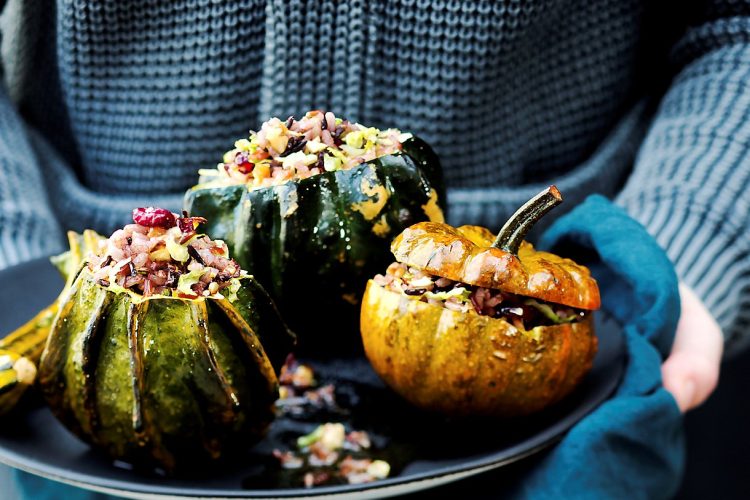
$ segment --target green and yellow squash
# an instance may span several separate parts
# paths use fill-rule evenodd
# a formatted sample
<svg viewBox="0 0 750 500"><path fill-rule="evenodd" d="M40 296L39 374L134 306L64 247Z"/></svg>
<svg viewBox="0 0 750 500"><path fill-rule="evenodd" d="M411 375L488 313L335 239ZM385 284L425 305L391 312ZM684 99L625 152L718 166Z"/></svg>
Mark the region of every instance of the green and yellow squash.
<svg viewBox="0 0 750 500"><path fill-rule="evenodd" d="M83 259L84 254L93 249L102 237L95 232L87 229L83 234L68 231L69 250L51 259L67 282L59 298L23 325L0 340L0 416L12 410L25 392L36 380L37 366L45 345L53 321L57 313L59 300L72 283L72 278Z"/></svg>
<svg viewBox="0 0 750 500"><path fill-rule="evenodd" d="M409 136L397 152L376 158L345 170L335 170L266 187L252 187L244 185L222 185L212 182L197 185L186 193L184 207L190 214L203 216L209 220L204 230L212 237L225 240L238 262L267 288L292 328L298 335L302 350L319 354L362 349L356 332L360 301L367 279L388 263L390 241L405 228L419 221L443 221L445 195L441 171L437 156L427 144L418 138Z"/></svg>
<svg viewBox="0 0 750 500"><path fill-rule="evenodd" d="M178 219L185 238L181 241L151 238L151 254L137 254L135 237L128 237L128 259L114 242L119 230L73 274L72 283L61 299L39 367L39 383L49 407L65 426L83 440L117 458L142 465L152 465L171 471L188 463L217 458L262 438L274 416L273 405L278 396L277 372L293 344L293 338L263 287L254 278L235 268L224 281L229 287L222 293L198 289L200 276L216 276L216 269L196 266L201 259L194 256L212 249L227 254L217 242L213 247L190 246L205 237L194 232L192 219ZM144 276L157 265L181 276L177 288L165 288L159 292L146 292L147 288L129 288L137 276ZM168 234L162 229L130 225L139 231L162 234L164 239L180 233L176 227ZM108 279L101 278L101 273L111 268Z"/></svg>

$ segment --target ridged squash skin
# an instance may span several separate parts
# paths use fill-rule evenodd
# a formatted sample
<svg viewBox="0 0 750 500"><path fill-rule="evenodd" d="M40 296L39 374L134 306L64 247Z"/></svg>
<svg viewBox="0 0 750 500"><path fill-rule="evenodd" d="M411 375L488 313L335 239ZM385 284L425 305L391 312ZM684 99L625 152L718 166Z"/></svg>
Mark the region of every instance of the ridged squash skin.
<svg viewBox="0 0 750 500"><path fill-rule="evenodd" d="M591 368L597 348L593 319L590 313L570 323L535 326L526 332L524 324L517 327L504 319L478 314L472 306L467 312L456 311L384 288L370 280L363 298L360 327L365 352L375 371L390 387L418 407L448 415L508 417L530 414L557 402L570 393ZM598 285L586 267L551 253L537 250L521 239L516 251L495 247L495 234L480 226L452 227L443 223L421 222L406 229L393 240L391 250L397 261L430 274L477 287L488 288L585 310L599 309L600 299Z"/></svg>
<svg viewBox="0 0 750 500"><path fill-rule="evenodd" d="M402 151L370 161L348 170L328 172L276 186L250 190L241 185L225 187L197 186L185 193L185 209L193 215L208 218L204 231L213 238L226 241L233 257L265 286L299 338L301 351L325 354L362 349L356 332L360 301L367 279L388 264L390 241L405 228L418 221L442 221L445 198L442 174L437 157L425 142L415 137L403 142Z"/></svg>
<svg viewBox="0 0 750 500"><path fill-rule="evenodd" d="M62 301L39 366L39 382L45 398L55 415L80 438L118 459L156 466L172 471L188 463L221 456L228 449L252 443L262 437L273 418L273 404L278 394L276 370L291 346L292 338L263 288L251 277L242 278L237 300L201 298L192 300L166 297L144 297L110 291L94 282L91 272L83 266Z"/></svg>
<svg viewBox="0 0 750 500"><path fill-rule="evenodd" d="M366 355L378 375L401 396L416 406L431 411L454 416L481 416L504 417L526 415L540 410L560 400L571 392L591 367L597 346L591 315L581 322L534 328L533 335L520 332L504 320L481 315L471 311L464 313L412 299L402 294L390 291L369 280L363 300L361 318L361 332Z"/></svg>
<svg viewBox="0 0 750 500"><path fill-rule="evenodd" d="M58 311L59 298L17 329L0 340L0 416L8 413L14 409L28 388L36 382L37 367L54 319ZM92 230L86 230L81 235L70 230L67 234L70 250L51 259L62 275L66 282L60 297L62 297L72 282L74 275L86 253L93 250L102 237Z"/></svg>

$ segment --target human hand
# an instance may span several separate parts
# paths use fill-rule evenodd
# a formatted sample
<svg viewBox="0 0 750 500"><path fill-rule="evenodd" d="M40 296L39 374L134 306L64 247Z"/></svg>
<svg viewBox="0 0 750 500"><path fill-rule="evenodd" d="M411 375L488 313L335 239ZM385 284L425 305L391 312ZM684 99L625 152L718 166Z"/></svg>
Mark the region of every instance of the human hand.
<svg viewBox="0 0 750 500"><path fill-rule="evenodd" d="M671 353L662 365L662 375L664 388L673 395L681 411L685 412L701 405L710 395L717 385L723 348L723 336L719 325L702 302L689 287L681 283L679 287L681 304L681 312Z"/></svg>

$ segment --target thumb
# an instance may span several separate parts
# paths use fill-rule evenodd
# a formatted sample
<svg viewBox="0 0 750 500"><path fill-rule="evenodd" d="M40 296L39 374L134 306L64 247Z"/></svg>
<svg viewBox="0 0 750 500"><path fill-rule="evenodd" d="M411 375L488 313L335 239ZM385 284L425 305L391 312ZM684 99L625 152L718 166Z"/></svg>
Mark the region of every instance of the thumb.
<svg viewBox="0 0 750 500"><path fill-rule="evenodd" d="M681 411L685 412L702 404L714 390L718 382L720 365L723 348L723 337L720 327L702 302L689 287L680 284L681 312L671 353L662 366L663 385L674 397Z"/></svg>

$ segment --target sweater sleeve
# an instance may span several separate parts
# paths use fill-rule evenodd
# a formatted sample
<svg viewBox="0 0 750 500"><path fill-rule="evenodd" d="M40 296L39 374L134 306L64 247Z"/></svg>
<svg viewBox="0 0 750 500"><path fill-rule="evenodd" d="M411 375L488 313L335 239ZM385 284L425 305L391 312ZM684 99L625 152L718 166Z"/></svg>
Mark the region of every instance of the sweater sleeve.
<svg viewBox="0 0 750 500"><path fill-rule="evenodd" d="M5 82L4 68L0 66L0 269L28 260L61 251L63 247L62 232L50 206L40 163L33 150L26 126L11 100ZM0 10L5 14L6 0L0 0Z"/></svg>
<svg viewBox="0 0 750 500"><path fill-rule="evenodd" d="M636 160L634 170L617 200L654 235L673 261L681 280L696 290L722 327L727 343L727 351L734 351L750 342L750 6L745 6L746 12L736 12L736 3L726 8L715 3L704 13L707 20L690 28L674 49L673 55L678 71L665 95Z"/></svg>
<svg viewBox="0 0 750 500"><path fill-rule="evenodd" d="M62 250L62 233L50 207L40 166L31 146L24 124L10 100L4 86L0 85L0 269L24 261Z"/></svg>

